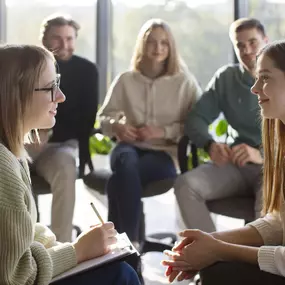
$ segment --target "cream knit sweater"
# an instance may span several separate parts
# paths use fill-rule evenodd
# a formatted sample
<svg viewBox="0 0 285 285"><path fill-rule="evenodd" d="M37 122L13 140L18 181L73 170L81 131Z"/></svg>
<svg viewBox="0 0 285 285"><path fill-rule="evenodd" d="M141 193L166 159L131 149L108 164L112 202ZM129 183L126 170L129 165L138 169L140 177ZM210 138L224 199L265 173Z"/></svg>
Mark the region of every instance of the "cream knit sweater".
<svg viewBox="0 0 285 285"><path fill-rule="evenodd" d="M285 204L283 203L281 207L280 213L272 214L268 214L263 218L258 219L248 225L255 227L262 237L264 242L264 246L261 246L258 252L258 263L261 270L269 272L278 275L285 276Z"/></svg>
<svg viewBox="0 0 285 285"><path fill-rule="evenodd" d="M76 256L74 247L69 243L60 244L56 242L54 234L46 227L36 222L37 217L35 204L31 190L31 186L28 166L26 161L19 162L15 156L2 144L0 144L0 285L32 284L43 285L49 284L53 276L55 276L73 267L76 265Z"/></svg>
<svg viewBox="0 0 285 285"><path fill-rule="evenodd" d="M167 151L174 158L177 153L177 143L184 133L184 124L188 113L201 94L201 90L194 76L190 72L185 73L181 72L171 76L163 76L153 80L136 71L128 71L118 76L113 82L106 97L103 105L98 114L102 129L104 134L110 136L115 136L111 125L115 122L120 122L128 124L135 127L140 127L146 125L152 125L164 128L165 134L165 138L144 142L139 141L133 142L137 147Z"/></svg>

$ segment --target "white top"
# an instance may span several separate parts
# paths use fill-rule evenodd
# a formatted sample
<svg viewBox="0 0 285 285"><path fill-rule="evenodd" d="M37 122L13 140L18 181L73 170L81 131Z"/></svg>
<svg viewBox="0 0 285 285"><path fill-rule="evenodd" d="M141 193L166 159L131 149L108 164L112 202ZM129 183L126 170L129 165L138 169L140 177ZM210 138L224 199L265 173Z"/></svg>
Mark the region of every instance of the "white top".
<svg viewBox="0 0 285 285"><path fill-rule="evenodd" d="M113 137L114 133L112 129L112 123L124 120L124 122L135 127L139 127L145 125L152 125L165 128L165 138L144 142L138 141L134 143L137 147L161 150L168 152L172 156L176 156L177 150L176 146L184 131L184 124L187 114L202 92L193 74L180 72L172 76L163 76L156 79L151 79L138 72L128 71L116 77L109 90L102 107L98 114L102 129L104 134Z"/></svg>

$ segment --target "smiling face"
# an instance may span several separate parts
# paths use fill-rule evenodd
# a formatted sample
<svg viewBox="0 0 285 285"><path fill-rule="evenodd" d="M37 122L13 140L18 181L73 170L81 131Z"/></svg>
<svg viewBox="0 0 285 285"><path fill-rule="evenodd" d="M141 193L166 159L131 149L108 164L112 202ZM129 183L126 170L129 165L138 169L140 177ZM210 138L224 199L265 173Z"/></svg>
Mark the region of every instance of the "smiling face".
<svg viewBox="0 0 285 285"><path fill-rule="evenodd" d="M33 129L45 129L52 128L55 123L55 119L56 111L58 104L64 101L65 97L61 90L56 85L57 80L57 76L55 67L54 63L52 59L48 58L44 67L40 75L38 86L35 86L35 89L48 89L46 90L40 90L34 91L31 102L28 107L24 121L24 129L26 134ZM52 92L53 94L54 101L52 101Z"/></svg>
<svg viewBox="0 0 285 285"><path fill-rule="evenodd" d="M232 42L235 50L236 55L239 61L244 67L246 69L250 72L251 72L255 69L256 61L256 56L259 50L266 44L268 40L260 31L255 28L250 28L252 29L245 29L233 34L231 37Z"/></svg>
<svg viewBox="0 0 285 285"><path fill-rule="evenodd" d="M76 39L76 32L74 28L70 25L62 25L58 26L51 26L46 36L43 40L43 45L46 47L55 54L56 58L63 61L68 61L72 56L74 52Z"/></svg>
<svg viewBox="0 0 285 285"><path fill-rule="evenodd" d="M273 60L269 57L263 54L259 57L257 61L256 78L255 84L252 86L251 91L258 96L260 106L262 111L262 115L266 118L272 119L277 118L285 122L285 72L281 70L276 67Z"/></svg>
<svg viewBox="0 0 285 285"><path fill-rule="evenodd" d="M160 27L155 27L150 33L147 38L145 48L145 54L147 59L155 63L162 63L168 58L169 54L169 41L168 36L164 29Z"/></svg>

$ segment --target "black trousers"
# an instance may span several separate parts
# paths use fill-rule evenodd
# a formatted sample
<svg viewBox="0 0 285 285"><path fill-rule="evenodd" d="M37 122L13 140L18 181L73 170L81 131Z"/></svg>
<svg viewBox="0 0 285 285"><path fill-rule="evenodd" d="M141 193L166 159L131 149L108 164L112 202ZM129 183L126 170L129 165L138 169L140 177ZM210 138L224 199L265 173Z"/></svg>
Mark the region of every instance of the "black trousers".
<svg viewBox="0 0 285 285"><path fill-rule="evenodd" d="M261 271L257 265L252 265L247 263L235 262L220 262L201 270L200 275L202 285L266 285L281 285L285 285L285 277L280 276L272 274L267 272Z"/></svg>

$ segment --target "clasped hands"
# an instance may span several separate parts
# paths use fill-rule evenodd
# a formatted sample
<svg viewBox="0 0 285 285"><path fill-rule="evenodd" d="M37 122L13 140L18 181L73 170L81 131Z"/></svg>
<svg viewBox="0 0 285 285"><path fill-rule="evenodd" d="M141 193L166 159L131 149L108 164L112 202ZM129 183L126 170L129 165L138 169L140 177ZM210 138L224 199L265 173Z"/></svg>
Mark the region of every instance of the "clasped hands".
<svg viewBox="0 0 285 285"><path fill-rule="evenodd" d="M168 278L169 282L171 283L177 278L178 281L187 280L192 278L196 275L198 271L218 261L222 260L220 253L222 252L221 247L223 246L223 242L215 238L210 234L203 232L199 230L186 230L178 234L184 238L177 244L173 247L172 251L168 250L163 252L169 257L169 260L163 260L161 264L167 267L165 274Z"/></svg>
<svg viewBox="0 0 285 285"><path fill-rule="evenodd" d="M261 156L261 154L259 150L250 146L246 144L245 143L234 146L231 148L226 144L213 142L210 147L209 152L210 157L213 162L218 166L221 166L230 162L240 167L246 166L245 165L250 162L258 164L262 164L263 160Z"/></svg>
<svg viewBox="0 0 285 285"><path fill-rule="evenodd" d="M131 143L135 141L147 141L152 139L163 138L164 136L164 129L160 127L149 125L144 126L140 127L135 127L125 124L117 124L113 127L115 132L118 139L118 140L126 142Z"/></svg>

